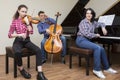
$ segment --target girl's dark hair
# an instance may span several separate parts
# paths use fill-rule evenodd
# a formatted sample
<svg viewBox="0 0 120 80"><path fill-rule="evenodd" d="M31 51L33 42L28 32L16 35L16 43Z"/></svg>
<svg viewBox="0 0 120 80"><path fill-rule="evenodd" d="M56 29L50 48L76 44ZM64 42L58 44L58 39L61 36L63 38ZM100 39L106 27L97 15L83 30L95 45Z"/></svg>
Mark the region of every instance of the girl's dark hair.
<svg viewBox="0 0 120 80"><path fill-rule="evenodd" d="M22 4L20 5L19 5L17 10L13 17L13 19L18 19L19 15L18 10L22 9L20 8L24 8L28 9L28 7L26 5Z"/></svg>
<svg viewBox="0 0 120 80"><path fill-rule="evenodd" d="M91 22L95 21L96 14L94 10L91 8L87 8L84 13L84 19L86 16L86 14L88 10L90 10L92 15L92 17Z"/></svg>
<svg viewBox="0 0 120 80"><path fill-rule="evenodd" d="M38 17L41 13L46 13L43 11L39 11L38 13Z"/></svg>

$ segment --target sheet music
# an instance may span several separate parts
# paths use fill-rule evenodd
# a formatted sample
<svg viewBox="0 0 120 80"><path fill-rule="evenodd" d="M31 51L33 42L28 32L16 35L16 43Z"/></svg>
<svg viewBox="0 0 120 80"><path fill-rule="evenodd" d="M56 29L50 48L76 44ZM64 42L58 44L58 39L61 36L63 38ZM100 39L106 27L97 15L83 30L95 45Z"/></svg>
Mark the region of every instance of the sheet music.
<svg viewBox="0 0 120 80"><path fill-rule="evenodd" d="M104 24L106 25L112 25L115 15L115 14L111 15L108 15L100 16L98 22L106 23Z"/></svg>

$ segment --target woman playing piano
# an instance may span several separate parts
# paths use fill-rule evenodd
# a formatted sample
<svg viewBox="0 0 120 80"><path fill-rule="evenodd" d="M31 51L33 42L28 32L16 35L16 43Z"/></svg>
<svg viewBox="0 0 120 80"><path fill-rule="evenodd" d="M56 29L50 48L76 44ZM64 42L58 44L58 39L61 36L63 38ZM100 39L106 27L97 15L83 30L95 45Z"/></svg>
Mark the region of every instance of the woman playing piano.
<svg viewBox="0 0 120 80"><path fill-rule="evenodd" d="M117 71L111 68L110 68L106 55L104 48L90 41L90 39L100 37L100 34L95 34L94 32L95 28L99 28L97 27L101 26L103 34L106 35L107 33L106 29L105 28L105 24L96 22L95 19L95 13L93 9L89 8L87 9L86 10L84 15L84 19L80 22L79 26L79 30L77 34L76 42L77 46L83 48L90 49L94 51L93 55L94 59L94 64L93 73L99 77L100 78L105 78L104 74L102 73L101 66L101 60L102 62L104 66L103 65L104 71L105 72L111 73L113 74L117 73Z"/></svg>

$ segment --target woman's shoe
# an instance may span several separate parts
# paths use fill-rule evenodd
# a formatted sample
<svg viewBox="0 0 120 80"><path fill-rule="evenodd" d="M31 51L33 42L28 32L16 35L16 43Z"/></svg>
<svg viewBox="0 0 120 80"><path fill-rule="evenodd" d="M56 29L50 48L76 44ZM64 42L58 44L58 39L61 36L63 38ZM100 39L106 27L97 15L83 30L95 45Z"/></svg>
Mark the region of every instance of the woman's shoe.
<svg viewBox="0 0 120 80"><path fill-rule="evenodd" d="M21 74L24 78L29 79L31 78L31 74L30 74L23 69L21 70L20 71Z"/></svg>
<svg viewBox="0 0 120 80"><path fill-rule="evenodd" d="M111 68L108 69L103 71L109 73L114 74L119 73L117 71Z"/></svg>
<svg viewBox="0 0 120 80"><path fill-rule="evenodd" d="M93 73L98 77L102 79L105 79L106 78L102 72L103 71L99 71L93 70Z"/></svg>
<svg viewBox="0 0 120 80"><path fill-rule="evenodd" d="M37 79L38 80L48 80L44 75L44 73L42 72L38 72Z"/></svg>

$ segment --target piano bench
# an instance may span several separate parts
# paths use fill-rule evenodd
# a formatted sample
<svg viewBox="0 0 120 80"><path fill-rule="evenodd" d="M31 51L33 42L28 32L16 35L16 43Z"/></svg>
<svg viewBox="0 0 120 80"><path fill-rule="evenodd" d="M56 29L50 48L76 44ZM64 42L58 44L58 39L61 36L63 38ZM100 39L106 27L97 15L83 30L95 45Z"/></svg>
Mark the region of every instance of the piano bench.
<svg viewBox="0 0 120 80"><path fill-rule="evenodd" d="M13 62L14 70L14 78L18 77L17 76L17 66L15 58L15 54L11 46L8 46L4 49L6 49L6 59L5 57L6 62L5 67L6 65L6 69L5 70L7 75L9 72L9 57L12 58L13 58L14 64ZM37 55L35 53L30 50L26 49L28 48L23 48L22 51L22 57L27 57L27 67L30 68L30 56ZM36 69L37 71L37 66Z"/></svg>
<svg viewBox="0 0 120 80"><path fill-rule="evenodd" d="M79 48L75 46L71 46L70 48L69 46L69 57L70 55L69 60L69 67L71 70L72 66L72 56L74 55L78 55L79 57L78 56L79 62L79 68L81 65L81 59L82 57L85 58L86 62L86 74L88 77L89 73L89 61L91 56L93 55L93 51L89 49L87 49Z"/></svg>

